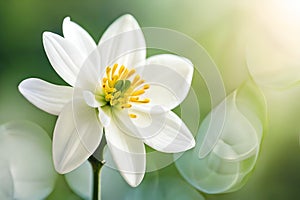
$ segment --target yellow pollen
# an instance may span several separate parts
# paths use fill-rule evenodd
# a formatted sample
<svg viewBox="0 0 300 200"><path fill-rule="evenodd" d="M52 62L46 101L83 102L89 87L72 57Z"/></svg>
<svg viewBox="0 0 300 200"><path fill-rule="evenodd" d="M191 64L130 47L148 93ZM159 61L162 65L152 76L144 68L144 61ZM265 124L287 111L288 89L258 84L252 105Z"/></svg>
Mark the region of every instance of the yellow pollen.
<svg viewBox="0 0 300 200"><path fill-rule="evenodd" d="M141 99L140 101L138 97L134 98L135 97L131 97L130 100L130 102L141 103L149 103L150 101L151 100L147 98L142 100Z"/></svg>
<svg viewBox="0 0 300 200"><path fill-rule="evenodd" d="M111 71L113 77L114 75L114 74L118 66L118 64L114 64L113 68L112 69L112 73Z"/></svg>
<svg viewBox="0 0 300 200"><path fill-rule="evenodd" d="M128 79L129 78L136 72L135 69L131 69L128 73L126 78Z"/></svg>
<svg viewBox="0 0 300 200"><path fill-rule="evenodd" d="M140 103L149 103L150 101L150 99L146 98L146 99L138 101Z"/></svg>
<svg viewBox="0 0 300 200"><path fill-rule="evenodd" d="M124 65L122 65L119 70L119 76L122 74L125 68Z"/></svg>
<svg viewBox="0 0 300 200"><path fill-rule="evenodd" d="M130 100L128 101L134 102L139 100L139 97L130 97Z"/></svg>
<svg viewBox="0 0 300 200"><path fill-rule="evenodd" d="M132 84L135 84L140 78L140 76L138 75L136 75L133 80Z"/></svg>
<svg viewBox="0 0 300 200"><path fill-rule="evenodd" d="M121 107L122 109L127 108L131 108L132 106L133 105L126 103L128 104L123 104Z"/></svg>
<svg viewBox="0 0 300 200"><path fill-rule="evenodd" d="M135 91L130 95L133 96L138 96L145 93L146 92L142 89Z"/></svg>
<svg viewBox="0 0 300 200"><path fill-rule="evenodd" d="M132 103L149 103L150 99L146 98L144 99L140 99L139 95L145 94L145 90L150 89L150 85L148 84L143 85L140 89L136 88L145 82L137 73L135 76L136 70L134 69L129 69L122 65L114 64L112 67L108 66L105 71L105 75L102 79L102 91L99 95L102 93L103 100L105 100L109 106L117 106L123 109L132 107ZM132 118L138 117L134 114L133 114L128 115ZM130 79L132 76L135 78Z"/></svg>
<svg viewBox="0 0 300 200"><path fill-rule="evenodd" d="M149 84L145 84L143 87L144 90L145 88L145 90L150 88L150 85Z"/></svg>
<svg viewBox="0 0 300 200"><path fill-rule="evenodd" d="M106 70L107 79L110 79L110 74L111 68L109 67L107 67Z"/></svg>
<svg viewBox="0 0 300 200"><path fill-rule="evenodd" d="M120 78L119 77L118 75L114 75L113 77L113 81L117 82L116 81Z"/></svg>
<svg viewBox="0 0 300 200"><path fill-rule="evenodd" d="M110 94L109 94L105 96L106 101L110 101L111 100L113 96Z"/></svg>
<svg viewBox="0 0 300 200"><path fill-rule="evenodd" d="M134 114L129 114L129 117L132 118L136 118L138 116Z"/></svg>
<svg viewBox="0 0 300 200"><path fill-rule="evenodd" d="M126 79L127 75L129 71L127 68L126 68L123 73L120 77L120 79Z"/></svg>
<svg viewBox="0 0 300 200"><path fill-rule="evenodd" d="M144 83L146 81L142 80L137 81L134 85L133 83L133 86L136 87Z"/></svg>

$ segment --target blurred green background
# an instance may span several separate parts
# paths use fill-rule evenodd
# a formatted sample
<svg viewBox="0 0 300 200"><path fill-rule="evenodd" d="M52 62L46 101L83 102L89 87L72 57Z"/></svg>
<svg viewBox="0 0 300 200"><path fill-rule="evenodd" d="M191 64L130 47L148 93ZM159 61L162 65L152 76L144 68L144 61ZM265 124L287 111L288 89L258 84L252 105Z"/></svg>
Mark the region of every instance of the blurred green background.
<svg viewBox="0 0 300 200"><path fill-rule="evenodd" d="M0 124L11 120L26 119L37 123L51 135L55 124L56 117L39 110L22 97L18 91L17 86L24 79L31 77L38 77L56 84L65 84L51 67L44 52L42 42L42 31L49 31L61 34L61 25L64 17L69 16L89 32L97 42L105 29L118 17L126 13L133 14L142 27L163 27L179 31L191 37L204 47L218 66L228 93L239 87L249 76L247 65L247 49L249 41L259 41L260 37L264 37L270 33L285 32L290 30L275 23L277 19L267 12L277 3L269 0L261 1L186 0L155 0L149 1L119 0L90 0L84 1L76 0L54 1L32 0L12 0L8 1L0 0L0 7L0 103ZM300 107L300 87L296 86L280 90L268 87L262 87L267 100L269 122L262 145L261 152L254 172L245 186L237 192L217 195L203 195L210 200L235 200L296 199L300 197L299 185L300 181L299 115ZM79 199L67 186L62 176L60 176L54 191L48 199ZM282 34L271 34L270 41L283 42L285 46L289 47L286 38L281 38ZM276 57L270 52L263 55L264 63L276 63ZM262 20L257 9L263 1L266 10L262 10L270 20ZM259 42L251 44L250 53L262 48ZM201 111L201 121L205 116L210 108L200 105ZM275 24L268 26L264 25L270 21ZM285 70L284 62L280 60L282 66ZM291 1L284 1L294 6ZM201 97L201 88L199 88L199 96ZM283 37L291 37L294 35L287 35ZM300 79L300 65L298 70ZM204 94L202 98L209 98ZM270 65L268 69L272 69L272 64ZM266 62L270 59L274 62Z"/></svg>

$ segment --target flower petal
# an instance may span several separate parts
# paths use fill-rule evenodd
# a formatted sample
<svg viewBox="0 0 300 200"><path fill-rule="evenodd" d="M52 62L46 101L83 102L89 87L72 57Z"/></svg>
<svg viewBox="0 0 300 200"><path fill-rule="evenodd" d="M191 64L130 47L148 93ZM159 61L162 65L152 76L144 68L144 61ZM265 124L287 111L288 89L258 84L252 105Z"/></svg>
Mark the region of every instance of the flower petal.
<svg viewBox="0 0 300 200"><path fill-rule="evenodd" d="M15 121L4 124L0 126L0 160L1 174L0 172L1 180L0 195L1 199L45 199L50 194L54 187L57 175L55 172L51 156L51 141L47 133L40 127L30 122L22 121ZM6 198L2 198L3 191ZM5 183L5 187L1 185Z"/></svg>
<svg viewBox="0 0 300 200"><path fill-rule="evenodd" d="M70 41L56 34L48 32L43 32L43 42L45 51L50 62L52 66L59 75L70 85L74 86L77 76L81 66L84 62L86 58L76 46Z"/></svg>
<svg viewBox="0 0 300 200"><path fill-rule="evenodd" d="M71 171L79 166L92 155L98 146L101 140L103 131L102 126L98 121L96 112L94 108L89 107L85 104L84 100L75 100L67 105L62 111L59 116L54 130L53 141L53 155L54 163L56 170L60 173L67 173Z"/></svg>
<svg viewBox="0 0 300 200"><path fill-rule="evenodd" d="M176 153L188 150L195 146L195 140L192 134L181 119L174 113L170 111L163 113L147 113L139 110L131 109L113 111L113 117L118 127L119 128L128 135L143 140L146 144L159 151L167 153ZM135 114L137 118L132 118L128 115Z"/></svg>
<svg viewBox="0 0 300 200"><path fill-rule="evenodd" d="M109 124L111 120L111 117L105 113L103 109L106 109L104 108L98 108L98 113L99 111L98 116L100 121L104 127L107 127Z"/></svg>
<svg viewBox="0 0 300 200"><path fill-rule="evenodd" d="M150 86L142 97L149 98L152 105L160 105L170 110L174 108L180 104L186 97L189 91L191 84L193 73L193 66L191 62L185 58L174 55L168 54L164 54L153 56L147 59L146 64L142 64L136 68L137 71L141 76Z"/></svg>
<svg viewBox="0 0 300 200"><path fill-rule="evenodd" d="M195 141L193 136L182 120L174 113L171 111L164 115L165 119L163 125L160 130L158 134L154 135L153 137L144 139L144 141L146 144L159 151L167 153L173 153L182 152L190 149L194 147L195 145ZM153 121L158 120L160 121L160 118L153 118Z"/></svg>
<svg viewBox="0 0 300 200"><path fill-rule="evenodd" d="M139 185L143 179L146 167L146 161L145 148L143 142L139 140L127 135L119 129L112 120L108 127L107 125L105 130L105 134L108 146L111 153L114 161L118 169L123 177L127 182L127 183L133 187L135 187Z"/></svg>
<svg viewBox="0 0 300 200"><path fill-rule="evenodd" d="M92 37L81 27L77 24L71 21L70 17L66 17L63 22L63 30L64 38L72 43L79 50L81 55L84 60L80 61L81 65L80 66L79 76L77 76L76 87L82 87L80 88L90 89L93 91L96 84L101 73L105 68L100 63L100 58L99 53L97 50L97 46Z"/></svg>
<svg viewBox="0 0 300 200"><path fill-rule="evenodd" d="M90 35L81 27L77 24L70 20L70 17L66 17L63 22L63 32L64 38L65 38L70 41L80 50L84 57L88 57L88 56L91 52L97 48L97 46L96 44Z"/></svg>
<svg viewBox="0 0 300 200"><path fill-rule="evenodd" d="M171 111L164 113L158 114L146 113L138 110L132 109L117 111L113 111L113 117L116 122L118 127L124 132L128 135L143 140L146 144L159 151L167 153L175 153L185 151L195 146L195 141L191 133L184 123L176 114ZM129 114L133 114L136 115L136 118L129 117Z"/></svg>
<svg viewBox="0 0 300 200"><path fill-rule="evenodd" d="M124 65L128 68L132 68L136 64L142 61L146 58L146 45L144 37L139 25L133 16L127 14L122 16L113 22L107 29L103 35L99 42L99 47L101 58L105 58L106 62L105 65L111 65L117 63L120 65Z"/></svg>
<svg viewBox="0 0 300 200"><path fill-rule="evenodd" d="M40 79L34 78L30 78L21 82L18 87L20 92L23 94L26 99L39 108L49 113L54 115L58 115L61 111L64 106L70 101L71 101L73 93L73 88L66 86L60 86L49 83Z"/></svg>
<svg viewBox="0 0 300 200"><path fill-rule="evenodd" d="M85 101L87 105L93 108L96 108L101 106L105 104L106 103L102 104L100 102L95 99L95 96L92 92L88 91L83 91L82 94Z"/></svg>
<svg viewBox="0 0 300 200"><path fill-rule="evenodd" d="M133 108L129 109L113 109L112 112L112 116L116 123L119 129L120 129L128 135L139 139L143 139L150 138L158 134L161 130L166 120L165 112L159 112L159 114L157 114L155 108L153 114L150 110L146 112ZM136 118L131 118L130 115L136 115Z"/></svg>

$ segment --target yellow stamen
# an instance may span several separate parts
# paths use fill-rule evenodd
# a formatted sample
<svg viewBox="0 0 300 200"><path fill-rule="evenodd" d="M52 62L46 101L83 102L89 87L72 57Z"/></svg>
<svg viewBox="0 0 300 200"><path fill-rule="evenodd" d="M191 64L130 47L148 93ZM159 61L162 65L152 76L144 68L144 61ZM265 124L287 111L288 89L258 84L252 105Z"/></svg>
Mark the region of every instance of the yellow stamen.
<svg viewBox="0 0 300 200"><path fill-rule="evenodd" d="M103 99L111 106L117 106L122 109L127 108L131 108L133 103L149 103L151 99L145 98L147 99L140 99L139 95L145 94L145 90L150 88L150 84L141 85L145 82L137 73L132 80L127 80L131 77L136 73L136 69L129 69L122 65L114 64L111 68L109 65L106 69L106 76L102 80L102 89L104 94ZM134 114L128 114L132 119L138 117ZM141 89L136 89L139 87ZM142 85L142 87L138 86Z"/></svg>
<svg viewBox="0 0 300 200"><path fill-rule="evenodd" d="M145 93L146 92L142 89L140 90L135 91L130 95L133 96L138 96Z"/></svg>
<svg viewBox="0 0 300 200"><path fill-rule="evenodd" d="M139 97L130 97L129 101L134 102L138 101L139 99Z"/></svg>
<svg viewBox="0 0 300 200"><path fill-rule="evenodd" d="M109 93L115 92L117 90L114 88L110 88L106 87L106 92ZM106 86L107 86L107 85L106 84Z"/></svg>
<svg viewBox="0 0 300 200"><path fill-rule="evenodd" d="M150 85L149 84L145 84L143 87L144 90L145 88L145 90L150 88Z"/></svg>
<svg viewBox="0 0 300 200"><path fill-rule="evenodd" d="M113 66L111 74L112 76L113 77L116 70L118 66L118 64L114 64L114 66Z"/></svg>
<svg viewBox="0 0 300 200"><path fill-rule="evenodd" d="M126 79L128 72L130 71L126 68L120 77L120 79Z"/></svg>
<svg viewBox="0 0 300 200"><path fill-rule="evenodd" d="M133 83L133 87L136 87L144 83L146 81L142 80L137 81L134 85Z"/></svg>
<svg viewBox="0 0 300 200"><path fill-rule="evenodd" d="M130 104L124 104L120 107L123 109L124 108L131 108L133 106Z"/></svg>
<svg viewBox="0 0 300 200"><path fill-rule="evenodd" d="M138 75L136 75L133 80L132 84L134 85L140 78L140 76Z"/></svg>
<svg viewBox="0 0 300 200"><path fill-rule="evenodd" d="M119 75L120 76L123 72L125 68L123 64L120 68L118 73Z"/></svg>
<svg viewBox="0 0 300 200"><path fill-rule="evenodd" d="M131 69L127 75L126 78L128 79L129 78L136 72L135 69Z"/></svg>
<svg viewBox="0 0 300 200"><path fill-rule="evenodd" d="M120 78L119 77L118 75L114 75L113 77L113 81L117 82L116 81Z"/></svg>
<svg viewBox="0 0 300 200"><path fill-rule="evenodd" d="M142 103L149 103L150 101L150 99L146 98L147 99L140 100L137 102Z"/></svg>
<svg viewBox="0 0 300 200"><path fill-rule="evenodd" d="M112 95L111 94L107 94L105 97L106 101L110 101L112 99Z"/></svg>
<svg viewBox="0 0 300 200"><path fill-rule="evenodd" d="M139 100L138 96L137 98L133 97L131 97L130 100L131 102L140 103L149 103L150 101L150 99L146 98L147 99Z"/></svg>
<svg viewBox="0 0 300 200"><path fill-rule="evenodd" d="M109 67L107 67L106 70L107 79L109 80L110 78L110 74L111 68Z"/></svg>
<svg viewBox="0 0 300 200"><path fill-rule="evenodd" d="M102 79L102 82L105 83L108 79L106 77Z"/></svg>
<svg viewBox="0 0 300 200"><path fill-rule="evenodd" d="M136 118L138 116L134 114L129 114L129 117L132 118Z"/></svg>

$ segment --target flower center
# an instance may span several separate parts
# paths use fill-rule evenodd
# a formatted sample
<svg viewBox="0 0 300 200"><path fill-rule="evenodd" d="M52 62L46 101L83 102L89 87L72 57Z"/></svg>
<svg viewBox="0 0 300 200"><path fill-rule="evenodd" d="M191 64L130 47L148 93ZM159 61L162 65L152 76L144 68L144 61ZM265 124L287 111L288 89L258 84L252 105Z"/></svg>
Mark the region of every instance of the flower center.
<svg viewBox="0 0 300 200"><path fill-rule="evenodd" d="M146 90L150 88L150 85L144 83L145 81L136 73L135 69L127 69L124 65L118 66L118 64L114 64L112 68L109 65L106 69L106 74L102 80L102 88L104 96L104 99L110 107L119 107L123 109L132 107L132 103L149 103L150 99L146 98L142 100L140 96L145 93ZM134 114L128 114L132 119L138 117ZM140 87L143 83L144 85Z"/></svg>

